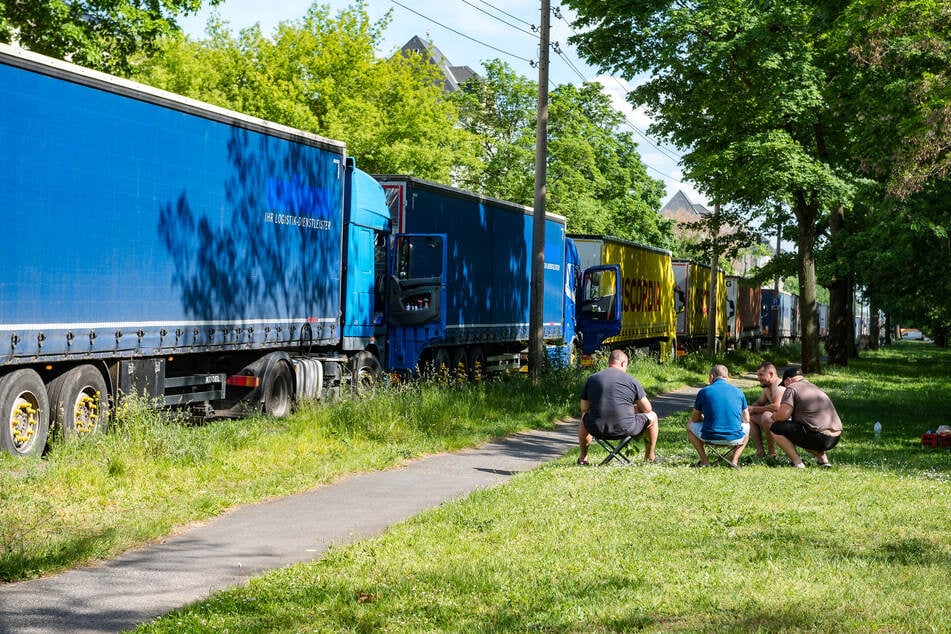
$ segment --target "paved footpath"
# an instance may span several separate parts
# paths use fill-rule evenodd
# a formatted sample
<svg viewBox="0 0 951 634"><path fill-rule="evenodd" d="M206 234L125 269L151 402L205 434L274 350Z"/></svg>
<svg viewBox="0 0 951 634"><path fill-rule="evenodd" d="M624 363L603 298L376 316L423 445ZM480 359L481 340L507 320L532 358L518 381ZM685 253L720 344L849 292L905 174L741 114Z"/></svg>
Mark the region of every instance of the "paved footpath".
<svg viewBox="0 0 951 634"><path fill-rule="evenodd" d="M345 544L381 533L384 529L417 513L474 491L504 482L514 475L558 458L576 446L577 421L567 421L550 431L522 432L472 449L418 459L396 468L352 476L305 493L268 502L239 507L191 530L94 566L88 566L41 579L0 586L0 634L99 634L123 631L220 590L240 584L264 571L322 557L330 546ZM698 388L687 388L651 399L654 409L662 417L691 407ZM755 383L743 378L733 382L744 388Z"/></svg>

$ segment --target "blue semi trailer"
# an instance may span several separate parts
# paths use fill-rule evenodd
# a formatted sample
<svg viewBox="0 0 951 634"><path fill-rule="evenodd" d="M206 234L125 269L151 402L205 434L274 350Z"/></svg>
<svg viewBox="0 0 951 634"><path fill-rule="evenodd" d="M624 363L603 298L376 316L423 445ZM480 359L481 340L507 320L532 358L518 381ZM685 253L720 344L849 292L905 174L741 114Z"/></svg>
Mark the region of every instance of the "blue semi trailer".
<svg viewBox="0 0 951 634"><path fill-rule="evenodd" d="M514 368L528 338L531 214L526 208L406 177L383 177L390 201L378 181L357 169L344 144L0 44L0 203L8 236L0 253L0 448L17 455L41 454L51 428L76 436L106 428L111 404L121 394L141 394L164 405L187 406L200 416L234 416L257 411L285 416L297 398L318 398L346 389L369 390L384 371L415 371L421 364L490 371ZM574 288L577 258L564 234L564 219L551 215L546 222L545 337L551 349L564 358L574 338Z"/></svg>
<svg viewBox="0 0 951 634"><path fill-rule="evenodd" d="M376 177L385 189L395 233L436 234L446 236L446 293L442 299L446 314L444 324L433 324L427 332L385 332L387 366L393 368L412 367L418 359L437 372L446 367L453 372L463 367L473 379L480 374L519 368L529 336L530 289L533 210L529 207L403 175L382 175ZM565 218L549 213L545 219L543 334L549 358L556 362L566 362L575 338L575 293L578 274L578 255L573 242L565 237ZM422 296L415 301L421 309L432 305L430 298Z"/></svg>

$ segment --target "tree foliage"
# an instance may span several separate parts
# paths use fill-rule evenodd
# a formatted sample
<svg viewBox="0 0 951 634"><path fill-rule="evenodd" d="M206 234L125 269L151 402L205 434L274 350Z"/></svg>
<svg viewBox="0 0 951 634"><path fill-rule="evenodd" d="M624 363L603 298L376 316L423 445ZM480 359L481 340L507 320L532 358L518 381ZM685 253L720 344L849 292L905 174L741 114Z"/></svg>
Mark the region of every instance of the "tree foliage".
<svg viewBox="0 0 951 634"><path fill-rule="evenodd" d="M926 189L936 181L951 176L951 56L951 4L943 0L854 0L840 19L832 36L837 47L846 52L852 62L834 79L845 97L841 102L843 115L852 120L854 159L861 170L885 182L891 197L903 198Z"/></svg>
<svg viewBox="0 0 951 634"><path fill-rule="evenodd" d="M26 48L49 56L68 60L86 67L122 75L130 75L134 70L134 61L141 56L152 54L161 39L179 30L175 17L196 13L203 4L218 5L222 0L110 0L0 0L0 42L17 43Z"/></svg>
<svg viewBox="0 0 951 634"><path fill-rule="evenodd" d="M621 130L623 116L614 109L608 96L596 82L578 86L567 84L558 86L550 93L547 185L548 199L546 210L566 216L570 232L606 234L662 246L670 243L671 225L657 213L663 193L662 183L648 176L632 135ZM537 83L514 74L502 61L492 60L484 64L484 74L465 83L452 99L458 104L462 125L478 139L476 168L460 174L462 186L530 206L533 202L537 91Z"/></svg>
<svg viewBox="0 0 951 634"><path fill-rule="evenodd" d="M209 23L204 40L196 42L184 37L167 39L162 53L142 67L142 79L158 87L335 139L343 139L363 170L379 173L408 173L446 183L455 164L466 154L470 137L457 127L456 109L442 94L439 70L417 56L380 58L375 54L390 18L388 14L375 23L369 19L365 2L359 2L332 15L329 6L314 3L302 18L280 23L270 38L263 35L258 24L233 34L227 24L215 18Z"/></svg>

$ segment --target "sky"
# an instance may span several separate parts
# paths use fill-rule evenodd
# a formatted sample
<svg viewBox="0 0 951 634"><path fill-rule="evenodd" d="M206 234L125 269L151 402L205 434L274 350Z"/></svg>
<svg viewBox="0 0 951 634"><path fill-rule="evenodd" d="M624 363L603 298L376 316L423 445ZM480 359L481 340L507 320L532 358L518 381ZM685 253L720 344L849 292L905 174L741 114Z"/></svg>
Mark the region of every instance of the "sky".
<svg viewBox="0 0 951 634"><path fill-rule="evenodd" d="M539 55L537 34L532 31L532 25L540 25L540 2L535 0L368 0L367 9L371 20L376 21L390 11L392 20L385 31L380 55L392 54L415 35L430 40L454 66L468 65L479 73L484 61L498 57L521 75L537 80L539 70L531 65L537 62ZM574 32L570 25L572 14L553 0L550 5L561 13L551 17L551 41L558 44L561 55L551 52L549 73L551 82L580 84L584 81L599 81L611 96L616 108L625 114L626 121L622 129L634 135L649 175L664 182L666 190L662 205L681 189L693 203L708 204L707 199L697 191L692 183L681 181L682 175L678 164L679 152L645 136L650 120L642 110L635 111L623 98L630 85L623 78L599 75L596 69L586 64L567 40ZM311 0L225 0L215 8L206 8L196 15L178 20L187 35L201 38L208 18L215 11L236 31L258 23L264 35L270 35L279 22L300 19L312 4ZM352 0L318 0L320 4L329 5L333 11L345 9L353 4Z"/></svg>

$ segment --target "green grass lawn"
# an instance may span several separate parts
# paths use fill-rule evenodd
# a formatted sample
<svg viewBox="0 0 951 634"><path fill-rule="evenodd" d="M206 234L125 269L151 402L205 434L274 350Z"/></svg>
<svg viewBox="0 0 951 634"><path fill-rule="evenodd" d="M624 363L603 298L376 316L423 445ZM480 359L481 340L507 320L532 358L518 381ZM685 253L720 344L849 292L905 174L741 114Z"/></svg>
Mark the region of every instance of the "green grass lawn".
<svg viewBox="0 0 951 634"><path fill-rule="evenodd" d="M682 427L687 414L664 418L658 449L667 459L663 465L595 468L575 467L573 455L394 526L381 537L334 550L320 561L279 570L143 626L141 632L404 632L408 631L677 632L821 631L951 632L951 524L951 450L921 448L920 433L948 422L951 405L951 353L925 344L901 343L813 379L831 394L846 425L842 443L830 453L836 468L822 471L810 463L806 471L748 463L742 470L688 468L692 455ZM875 419L883 423L883 436L877 442L871 430Z"/></svg>
<svg viewBox="0 0 951 634"><path fill-rule="evenodd" d="M537 387L518 375L477 385L443 386L420 382L384 389L369 399L303 404L290 418L279 420L257 417L196 425L131 400L121 405L108 434L91 437L80 443L55 442L43 459L17 459L0 452L0 582L27 579L114 556L234 506L304 491L356 472L387 468L423 455L469 447L519 430L551 428L553 421L576 414L579 392L587 371L551 372ZM701 380L711 360L693 356L660 366L645 357L635 357L632 367L652 395ZM740 353L730 359L737 367L757 364L756 356Z"/></svg>

